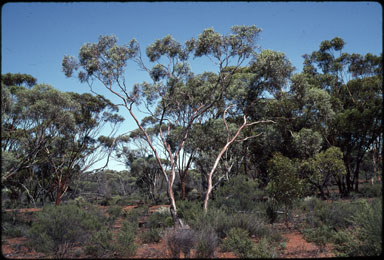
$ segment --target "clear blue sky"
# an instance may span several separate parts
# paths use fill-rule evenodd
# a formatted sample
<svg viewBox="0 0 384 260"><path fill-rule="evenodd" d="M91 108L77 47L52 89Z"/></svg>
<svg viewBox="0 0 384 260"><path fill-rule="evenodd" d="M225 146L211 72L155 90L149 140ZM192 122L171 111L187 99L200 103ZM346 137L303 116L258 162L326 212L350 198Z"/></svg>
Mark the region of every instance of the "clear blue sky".
<svg viewBox="0 0 384 260"><path fill-rule="evenodd" d="M346 42L344 52L365 54L369 52L378 55L382 52L382 6L376 2L136 2L124 2L74 3L8 3L2 6L1 65L1 73L27 73L38 79L38 83L47 83L62 91L89 92L88 87L73 79L67 79L61 71L61 62L64 55L77 55L81 46L87 42L96 42L99 35L116 35L120 44L125 44L134 37L138 40L143 50L155 40L169 34L181 42L197 36L206 28L213 27L218 33L227 34L232 25L255 25L263 29L259 43L262 49L270 49L283 52L297 69L296 73L301 72L303 59L301 55L317 50L321 41L330 40L338 35ZM127 69L132 83L144 81L143 74L134 67ZM120 132L124 132L134 126L132 121L128 116ZM203 72L206 68L191 67L196 72ZM112 100L112 96L102 93ZM123 110L122 115L128 115Z"/></svg>

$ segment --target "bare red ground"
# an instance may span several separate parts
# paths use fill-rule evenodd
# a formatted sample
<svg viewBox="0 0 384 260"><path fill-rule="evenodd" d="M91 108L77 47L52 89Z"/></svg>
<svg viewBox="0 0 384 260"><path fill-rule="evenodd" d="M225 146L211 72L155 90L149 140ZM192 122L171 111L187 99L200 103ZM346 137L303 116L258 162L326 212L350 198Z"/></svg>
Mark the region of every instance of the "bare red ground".
<svg viewBox="0 0 384 260"><path fill-rule="evenodd" d="M331 252L329 252L329 248L325 248L324 253L315 245L304 240L303 235L295 230L288 233L282 235L287 239L286 245L286 249L281 257L288 258L315 258L330 257L334 257L334 254Z"/></svg>

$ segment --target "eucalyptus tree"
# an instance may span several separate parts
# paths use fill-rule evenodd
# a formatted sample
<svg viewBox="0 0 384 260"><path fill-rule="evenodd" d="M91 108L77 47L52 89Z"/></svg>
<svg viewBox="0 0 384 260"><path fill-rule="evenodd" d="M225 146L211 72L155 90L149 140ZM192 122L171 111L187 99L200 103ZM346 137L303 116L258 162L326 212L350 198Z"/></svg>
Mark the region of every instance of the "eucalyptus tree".
<svg viewBox="0 0 384 260"><path fill-rule="evenodd" d="M62 65L65 75L70 77L76 70L80 70L78 77L81 82L86 82L92 87L92 81L97 80L110 92L119 97L144 136L157 161L168 186L167 190L171 206L171 213L175 222L182 224L177 217L177 211L172 187L176 176L176 168L186 141L195 122L203 122L207 114L221 106L222 113L229 105L224 99L236 69L250 61L255 54L257 49L256 40L261 30L255 26L233 26L229 35L222 35L216 32L212 28L204 30L196 39L191 39L182 44L173 39L170 35L156 41L146 48L146 54L150 65L144 62L138 42L134 39L124 46L118 46L116 36L100 36L98 43L88 43L82 46L79 53L79 60L72 56L64 56ZM129 60L135 62L139 68L147 72L151 79L152 83L144 82L130 87L126 85L125 74L124 70ZM154 146L145 125L139 121L138 116L133 109L133 105L140 105L148 109L150 126L158 125L160 142L161 146ZM205 72L199 75L194 75L190 69L189 59L205 57L216 65L216 72ZM175 127L182 127L183 131L176 143L177 148L173 152L167 138ZM162 164L159 149L162 149L170 164L169 170L165 169ZM247 125L246 117L244 117L244 124L241 128ZM224 147L226 151L229 145Z"/></svg>
<svg viewBox="0 0 384 260"><path fill-rule="evenodd" d="M333 110L332 120L327 121L323 120L322 126L328 125L326 133L324 137L327 142L327 146L336 146L340 147L343 153L343 159L347 169L347 172L341 183L339 183L340 191L345 194L353 190L358 191L358 182L360 165L366 152L376 145L380 146L378 156L382 151L382 101L383 97L382 86L382 54L380 57L369 53L364 56L357 54L350 54L341 52L345 44L341 38L335 37L334 39L321 42L319 50L314 52L310 55L304 55L304 67L303 72L306 78L306 84L314 86L329 93L330 97L327 102L323 104ZM315 109L321 112L321 106ZM302 87L300 91L305 90Z"/></svg>
<svg viewBox="0 0 384 260"><path fill-rule="evenodd" d="M34 175L33 173L37 166L45 157L41 156L45 149L50 144L55 133L64 128L66 123L70 118L69 114L70 102L68 96L63 95L46 85L37 85L30 89L25 88L21 86L7 86L3 85L4 93L3 99L8 100L8 108L2 109L2 182L7 189L13 190L22 187L29 195L30 192L25 185L34 183L26 178Z"/></svg>
<svg viewBox="0 0 384 260"><path fill-rule="evenodd" d="M95 164L107 158L105 165L100 166L100 169L105 168L109 162L109 157L112 152L112 147L110 141L115 135L119 125L124 119L115 113L118 112L118 108L102 96L94 96L87 94L68 93L71 100L75 106L75 110L71 111L73 119L66 122L65 131L55 137L49 147L45 147L45 155L54 172L56 183L56 204L59 205L61 200L73 179L80 173L90 170ZM100 135L103 130L108 136ZM91 169L96 172L99 169Z"/></svg>
<svg viewBox="0 0 384 260"><path fill-rule="evenodd" d="M209 173L219 152L225 145L227 141L227 132L222 130L225 129L224 120L221 118L217 119L212 119L204 123L205 124L195 126L191 133L191 137L186 145L187 148L195 152L195 157L193 160L194 167L201 173L201 186L203 190L207 190L208 184ZM244 158L241 149L241 142L234 142L225 152L222 156L220 163L217 167L215 176L212 176L212 190L214 191L222 182L227 181L234 175L240 172L241 163ZM239 125L234 122L228 122L228 130L233 134L237 129ZM243 134L238 137L243 139Z"/></svg>
<svg viewBox="0 0 384 260"><path fill-rule="evenodd" d="M299 177L298 173L293 161L287 157L283 156L281 153L277 152L273 156L268 162L268 171L267 171L269 179L270 179L266 189L272 201L273 202L284 206L285 210L286 222L288 216L288 212L291 207L294 200L298 198L302 195L303 185L303 181Z"/></svg>
<svg viewBox="0 0 384 260"><path fill-rule="evenodd" d="M334 183L340 183L340 179L346 174L346 168L342 159L343 154L339 148L333 146L322 152L316 153L315 156L309 158L300 162L299 169L300 176L305 180L313 187L320 192L320 196L324 199L330 196L329 192L328 187Z"/></svg>
<svg viewBox="0 0 384 260"><path fill-rule="evenodd" d="M272 119L276 124L257 124L250 128L244 129L244 138L241 144L242 148L241 155L244 173L255 178L263 178L267 167L267 161L271 158L273 153L279 150L289 149L285 140L285 136L289 135L289 123L292 116L290 112L291 106L290 101L287 97L285 90L288 86L294 68L284 53L271 50L264 50L257 54L249 66L239 69L236 74L236 79L232 85L233 94L232 99L237 102L237 106L242 112L238 114L246 114L251 121L258 121L266 119ZM249 138L253 136L258 138Z"/></svg>
<svg viewBox="0 0 384 260"><path fill-rule="evenodd" d="M24 86L30 87L34 86L37 82L37 79L32 76L28 74L16 73L17 74L9 73L5 73L7 74L3 74L2 77L1 81L7 86L21 86L26 85Z"/></svg>
<svg viewBox="0 0 384 260"><path fill-rule="evenodd" d="M144 194L149 196L155 203L159 201L159 192L161 187L162 181L162 176L158 165L156 160L152 155L147 157L139 157L134 159L130 164L130 172L132 176L136 177L136 185L142 190Z"/></svg>
<svg viewBox="0 0 384 260"><path fill-rule="evenodd" d="M38 198L43 198L50 193L55 195L50 197L59 204L71 182L79 172L86 171L97 162L105 158L106 153L110 150L105 141L107 137L102 138L100 133L106 123L111 125L111 134L113 135L116 128L123 119L116 114L118 108L101 96L93 96L89 94L63 93L48 85L35 85L29 89L22 86L7 85L2 84L2 100L7 101L2 104L2 183L7 189L22 188L34 202Z"/></svg>

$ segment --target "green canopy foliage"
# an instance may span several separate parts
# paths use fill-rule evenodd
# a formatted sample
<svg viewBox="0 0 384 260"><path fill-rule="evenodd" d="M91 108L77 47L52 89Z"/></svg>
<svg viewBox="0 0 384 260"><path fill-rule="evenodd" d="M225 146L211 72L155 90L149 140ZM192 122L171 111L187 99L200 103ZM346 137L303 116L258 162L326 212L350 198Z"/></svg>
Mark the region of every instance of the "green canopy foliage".
<svg viewBox="0 0 384 260"><path fill-rule="evenodd" d="M101 139L98 139L100 131L106 123L113 127L118 125L123 119L115 113L119 109L108 100L101 96L93 96L89 94L81 94L66 92L61 92L51 86L43 84L33 86L29 88L18 85L7 85L2 83L2 109L2 179L3 187L7 187L16 197L20 190L29 192L29 200L45 199L48 195L52 200L54 193L65 191L71 181L78 173L87 169L96 162L97 155L102 149Z"/></svg>

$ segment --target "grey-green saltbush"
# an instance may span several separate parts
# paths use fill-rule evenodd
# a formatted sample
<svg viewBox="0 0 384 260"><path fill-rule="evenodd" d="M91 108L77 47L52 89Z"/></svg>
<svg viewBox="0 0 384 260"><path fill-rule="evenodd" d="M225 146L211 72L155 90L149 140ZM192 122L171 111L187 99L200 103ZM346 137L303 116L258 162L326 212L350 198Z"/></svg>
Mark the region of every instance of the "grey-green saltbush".
<svg viewBox="0 0 384 260"><path fill-rule="evenodd" d="M210 258L215 257L215 250L219 242L218 237L216 233L212 228L207 227L198 231L197 230L196 238L197 240L195 248L196 256L198 258Z"/></svg>
<svg viewBox="0 0 384 260"><path fill-rule="evenodd" d="M188 258L190 254L191 249L194 247L195 243L195 233L194 231L190 229L185 229L180 228L176 229L172 229L168 231L167 236L167 244L173 258L179 258L180 256L180 252L184 252L184 257Z"/></svg>

